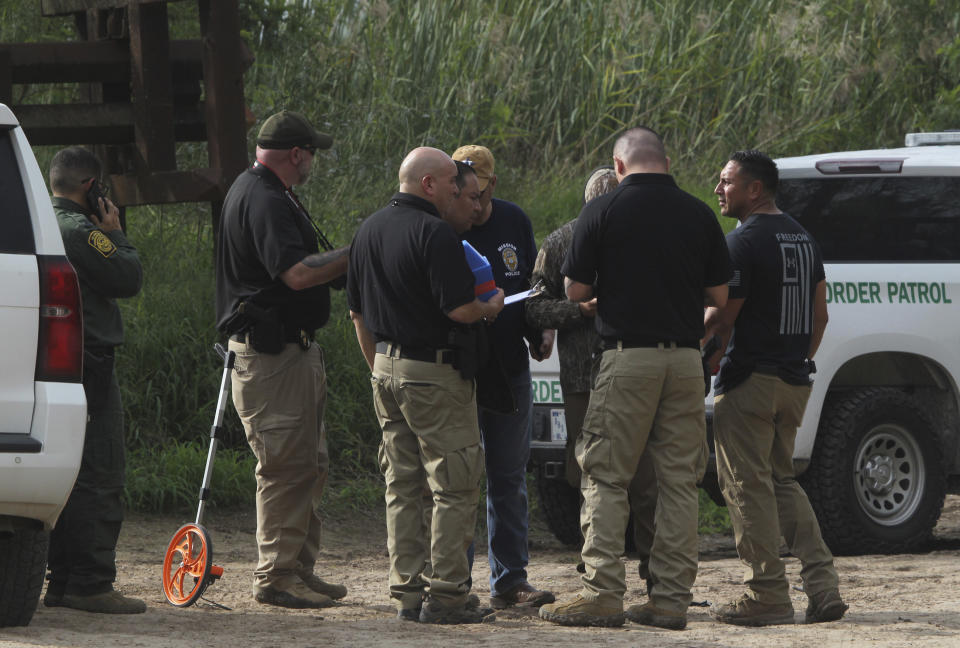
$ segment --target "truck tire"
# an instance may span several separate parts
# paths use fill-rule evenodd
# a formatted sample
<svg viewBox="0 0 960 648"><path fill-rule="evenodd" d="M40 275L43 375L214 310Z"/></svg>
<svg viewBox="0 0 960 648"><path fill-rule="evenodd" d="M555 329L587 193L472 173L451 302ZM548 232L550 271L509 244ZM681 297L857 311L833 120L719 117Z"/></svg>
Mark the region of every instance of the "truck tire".
<svg viewBox="0 0 960 648"><path fill-rule="evenodd" d="M539 498L539 509L549 529L560 542L567 546L579 549L583 542L579 524L580 504L580 490L572 487L563 478L550 478L545 476L542 466L537 473L537 490Z"/></svg>
<svg viewBox="0 0 960 648"><path fill-rule="evenodd" d="M826 544L835 554L894 553L918 549L930 539L942 509L947 485L940 444L933 423L918 399L899 389L871 387L856 390L829 401L821 420L810 466L800 479L817 516Z"/></svg>
<svg viewBox="0 0 960 648"><path fill-rule="evenodd" d="M48 547L48 533L39 528L16 528L10 533L0 534L0 627L17 626L27 626L37 608L43 583Z"/></svg>

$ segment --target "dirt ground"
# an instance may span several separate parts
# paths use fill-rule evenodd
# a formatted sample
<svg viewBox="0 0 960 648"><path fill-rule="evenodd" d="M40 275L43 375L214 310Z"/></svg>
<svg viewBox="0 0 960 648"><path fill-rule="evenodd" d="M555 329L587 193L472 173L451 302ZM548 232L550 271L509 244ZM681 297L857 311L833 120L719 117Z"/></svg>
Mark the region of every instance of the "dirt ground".
<svg viewBox="0 0 960 648"><path fill-rule="evenodd" d="M175 530L191 519L134 516L125 523L118 550L119 586L126 593L147 600L147 614L115 618L41 605L29 627L0 629L0 646L153 647L187 646L279 648L321 646L354 646L365 647L477 645L578 646L730 646L767 648L793 646L915 646L953 648L960 646L960 496L949 496L930 551L896 556L871 555L837 558L842 593L852 608L841 622L805 626L802 622L806 599L799 587L799 563L791 557L786 560L798 625L751 629L717 624L711 620L705 607L691 607L686 632L663 631L629 623L620 629L562 628L528 614L502 613L493 622L472 626L422 626L398 621L386 595L387 561L383 518L363 513L327 522L321 576L348 585L348 597L337 607L311 611L286 610L257 604L250 594L251 574L256 560L254 515L210 511L205 519L214 544L214 562L224 568L224 577L207 591L208 598L232 609L224 611L201 602L187 609L170 606L161 590L161 565L167 542ZM693 591L694 601L723 602L740 594L741 571L730 536L702 537L700 571ZM577 554L562 547L537 523L531 533L530 581L565 596L578 591ZM627 605L646 599L634 560L627 560ZM488 597L486 560L474 566L475 591L483 598Z"/></svg>

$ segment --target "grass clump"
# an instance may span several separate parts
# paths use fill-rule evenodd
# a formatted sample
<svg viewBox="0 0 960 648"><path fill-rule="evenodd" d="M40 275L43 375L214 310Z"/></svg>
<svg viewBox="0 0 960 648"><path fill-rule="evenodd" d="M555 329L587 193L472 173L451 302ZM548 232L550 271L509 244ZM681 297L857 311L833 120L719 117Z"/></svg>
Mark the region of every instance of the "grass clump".
<svg viewBox="0 0 960 648"><path fill-rule="evenodd" d="M199 442L173 442L158 446L138 447L128 453L125 501L129 509L146 512L180 512L196 508L199 502L199 494L207 459L208 446ZM253 507L256 487L254 472L256 460L248 450L218 447L214 463L208 505L223 508Z"/></svg>

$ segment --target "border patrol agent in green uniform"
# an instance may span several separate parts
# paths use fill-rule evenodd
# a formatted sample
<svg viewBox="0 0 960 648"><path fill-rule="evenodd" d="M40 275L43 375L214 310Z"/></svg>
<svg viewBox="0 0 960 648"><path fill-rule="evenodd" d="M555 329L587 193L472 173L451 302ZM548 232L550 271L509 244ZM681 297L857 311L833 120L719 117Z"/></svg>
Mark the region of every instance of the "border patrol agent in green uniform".
<svg viewBox="0 0 960 648"><path fill-rule="evenodd" d="M44 601L46 607L60 606L100 613L140 613L146 610L144 601L124 596L112 588L116 577L115 550L123 516L121 499L125 476L124 429L120 394L114 367L114 349L123 342L123 327L116 299L136 296L141 287L143 272L138 255L120 227L118 207L102 195L101 164L92 153L78 146L59 151L51 161L50 178L54 206L67 256L78 275L82 300L84 331L83 382L86 394L88 415L81 467L74 487L51 535L49 553L49 583Z"/></svg>

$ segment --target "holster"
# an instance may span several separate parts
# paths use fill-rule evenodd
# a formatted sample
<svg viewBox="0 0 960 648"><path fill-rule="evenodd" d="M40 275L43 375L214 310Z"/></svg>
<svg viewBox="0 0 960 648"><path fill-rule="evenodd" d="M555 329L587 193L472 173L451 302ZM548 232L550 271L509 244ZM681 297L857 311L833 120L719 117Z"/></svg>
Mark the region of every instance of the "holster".
<svg viewBox="0 0 960 648"><path fill-rule="evenodd" d="M89 416L95 416L101 412L107 403L114 367L114 353L112 348L100 348L96 349L84 348L82 381L87 402L87 411Z"/></svg>
<svg viewBox="0 0 960 648"><path fill-rule="evenodd" d="M480 360L483 356L479 347L480 341L478 337L479 332L475 325L465 325L452 328L448 333L447 345L454 350L453 367L458 370L463 378L467 380L473 380L477 377L480 367Z"/></svg>
<svg viewBox="0 0 960 648"><path fill-rule="evenodd" d="M455 352L453 366L460 371L462 377L469 380L476 379L477 393L477 402L480 407L504 414L514 414L517 410L516 403L508 380L497 353L489 336L487 325L481 321L473 324L452 329L448 337L448 342Z"/></svg>
<svg viewBox="0 0 960 648"><path fill-rule="evenodd" d="M263 308L249 301L244 301L238 306L237 313L242 318L243 326L236 332L244 332L248 334L250 344L258 353L279 354L283 350L285 342L284 327L275 307Z"/></svg>

